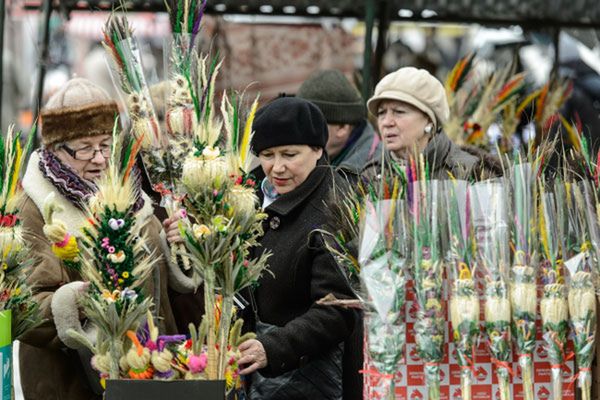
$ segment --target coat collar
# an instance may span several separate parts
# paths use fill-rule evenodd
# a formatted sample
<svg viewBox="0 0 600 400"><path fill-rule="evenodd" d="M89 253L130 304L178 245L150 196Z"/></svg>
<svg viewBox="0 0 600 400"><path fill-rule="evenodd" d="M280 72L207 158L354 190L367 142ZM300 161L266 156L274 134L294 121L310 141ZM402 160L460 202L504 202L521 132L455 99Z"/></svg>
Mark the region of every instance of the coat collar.
<svg viewBox="0 0 600 400"><path fill-rule="evenodd" d="M25 193L34 203L43 215L44 204L48 196L53 192L56 201L62 210L55 213L54 218L63 221L72 233L78 233L87 222L86 215L59 192L50 181L45 178L39 167L39 156L36 150L31 155L22 181L22 185ZM152 201L145 193L141 193L144 199L144 205L138 213L138 217L142 222L153 215Z"/></svg>
<svg viewBox="0 0 600 400"><path fill-rule="evenodd" d="M335 166L336 170L342 169L355 174L359 174L367 162L381 152L380 148L382 144L380 140L377 136L372 125L366 120L365 124L361 126L361 133L358 139L347 151L345 158L339 162L339 165Z"/></svg>
<svg viewBox="0 0 600 400"><path fill-rule="evenodd" d="M447 162L449 152L450 152L452 143L443 131L434 135L423 152L424 157L428 162L432 171L444 170L444 166Z"/></svg>
<svg viewBox="0 0 600 400"><path fill-rule="evenodd" d="M317 163L317 165L304 182L294 190L279 197L265 209L273 212L279 215L283 216L287 215L305 201L320 185L327 176L333 172L323 156ZM266 176L260 167L255 170L254 174L260 182ZM264 195L259 184L258 196L262 204Z"/></svg>

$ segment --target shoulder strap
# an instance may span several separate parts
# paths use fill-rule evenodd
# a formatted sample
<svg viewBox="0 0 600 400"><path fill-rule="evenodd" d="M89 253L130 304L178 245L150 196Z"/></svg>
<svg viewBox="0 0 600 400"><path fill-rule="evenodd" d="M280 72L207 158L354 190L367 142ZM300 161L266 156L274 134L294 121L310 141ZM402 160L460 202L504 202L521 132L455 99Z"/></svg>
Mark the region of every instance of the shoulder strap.
<svg viewBox="0 0 600 400"><path fill-rule="evenodd" d="M255 288L251 286L248 288L249 292L250 302L255 318L256 322L258 322L260 320L258 314L258 310L254 293L255 289Z"/></svg>

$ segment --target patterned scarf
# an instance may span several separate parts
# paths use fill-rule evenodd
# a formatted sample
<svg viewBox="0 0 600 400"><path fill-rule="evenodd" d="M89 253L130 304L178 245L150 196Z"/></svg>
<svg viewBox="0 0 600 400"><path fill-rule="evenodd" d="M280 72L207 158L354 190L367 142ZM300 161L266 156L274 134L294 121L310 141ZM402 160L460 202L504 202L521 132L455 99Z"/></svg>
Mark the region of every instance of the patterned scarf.
<svg viewBox="0 0 600 400"><path fill-rule="evenodd" d="M82 178L70 167L61 162L59 158L53 153L46 149L42 149L39 153L40 158L39 163L39 167L44 177L49 180L56 189L76 207L82 210L89 199L93 196L97 189L97 187L94 183ZM135 180L136 192L136 201L133 208L137 213L144 205L144 200L141 194L141 177L139 169L134 166L133 175Z"/></svg>

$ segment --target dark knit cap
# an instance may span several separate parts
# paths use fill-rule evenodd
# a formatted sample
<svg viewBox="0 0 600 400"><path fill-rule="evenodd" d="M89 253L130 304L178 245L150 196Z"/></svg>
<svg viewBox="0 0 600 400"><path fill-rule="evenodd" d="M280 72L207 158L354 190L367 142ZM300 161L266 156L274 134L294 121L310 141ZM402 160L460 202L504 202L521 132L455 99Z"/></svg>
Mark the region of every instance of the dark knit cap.
<svg viewBox="0 0 600 400"><path fill-rule="evenodd" d="M320 108L329 124L356 124L366 118L367 114L365 103L357 90L339 70L321 70L312 74L300 87L296 96L309 100Z"/></svg>
<svg viewBox="0 0 600 400"><path fill-rule="evenodd" d="M324 116L316 106L308 101L294 97L283 97L275 100L258 110L253 123L254 134L252 140L252 151L256 154L267 148L286 145L306 145L320 147L325 147L328 137L328 129Z"/></svg>

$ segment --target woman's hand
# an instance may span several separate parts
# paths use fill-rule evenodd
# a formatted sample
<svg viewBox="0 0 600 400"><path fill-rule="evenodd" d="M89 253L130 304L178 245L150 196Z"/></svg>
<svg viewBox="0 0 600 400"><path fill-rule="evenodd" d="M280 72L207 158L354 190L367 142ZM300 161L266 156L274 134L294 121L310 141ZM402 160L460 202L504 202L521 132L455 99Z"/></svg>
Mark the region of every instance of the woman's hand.
<svg viewBox="0 0 600 400"><path fill-rule="evenodd" d="M248 365L246 368L240 371L240 375L247 375L265 367L268 365L266 353L261 342L255 339L251 339L242 343L238 348L241 352L241 356L238 361L238 365Z"/></svg>
<svg viewBox="0 0 600 400"><path fill-rule="evenodd" d="M163 227L166 234L167 241L171 244L179 243L183 242L178 226L178 222L181 217L180 213L174 213L172 216L163 221Z"/></svg>

